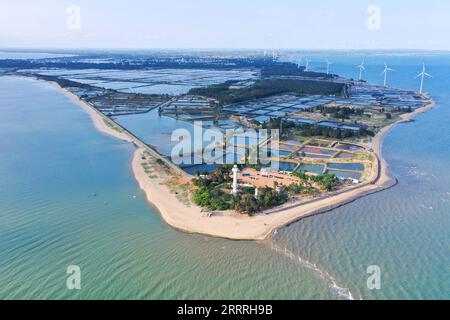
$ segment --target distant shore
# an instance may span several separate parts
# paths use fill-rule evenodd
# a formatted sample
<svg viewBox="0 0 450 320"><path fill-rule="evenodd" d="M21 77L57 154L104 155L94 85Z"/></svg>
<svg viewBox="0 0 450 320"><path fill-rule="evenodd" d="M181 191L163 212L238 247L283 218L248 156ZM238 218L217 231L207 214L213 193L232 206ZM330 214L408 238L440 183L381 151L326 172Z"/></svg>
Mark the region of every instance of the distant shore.
<svg viewBox="0 0 450 320"><path fill-rule="evenodd" d="M387 133L399 123L410 121L420 114L434 107L436 103L433 101L409 114L402 115L400 120L382 129L373 139L371 144L373 151L378 159L378 166L376 174L369 182L359 186L336 192L321 198L304 203L295 203L274 209L268 214L259 214L252 217L226 212L219 212L209 218L203 216L201 208L193 204L188 206L178 200L176 195L167 185L163 177L150 177L141 164L149 148L142 147L146 144L138 140L126 131L118 131L106 123L116 123L74 94L54 83L55 87L89 114L96 128L100 131L113 136L121 140L134 143L137 147L133 157L131 166L135 177L141 189L145 192L148 201L157 208L165 222L177 229L187 232L238 240L263 240L267 238L277 229L306 217L326 212L346 204L364 196L392 187L396 182L388 175L388 165L382 157L382 146L383 140Z"/></svg>

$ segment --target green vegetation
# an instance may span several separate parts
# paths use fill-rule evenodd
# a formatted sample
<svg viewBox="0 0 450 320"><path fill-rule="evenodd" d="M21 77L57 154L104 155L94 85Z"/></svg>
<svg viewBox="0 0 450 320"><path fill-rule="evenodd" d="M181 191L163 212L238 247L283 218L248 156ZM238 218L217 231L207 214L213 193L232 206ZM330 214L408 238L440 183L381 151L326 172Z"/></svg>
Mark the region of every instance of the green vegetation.
<svg viewBox="0 0 450 320"><path fill-rule="evenodd" d="M124 132L117 126L112 123L110 122L112 121L107 120L104 118L103 117L103 122L110 128L120 133Z"/></svg>
<svg viewBox="0 0 450 320"><path fill-rule="evenodd" d="M281 205L288 200L288 195L286 191L281 189L279 192L272 188L267 187L258 189L259 194L258 199L253 198L255 190L253 187L243 188L237 197L232 196L229 187L231 180L229 174L231 167L227 165L217 167L216 171L207 177L198 178L193 180L194 185L198 187L194 194L193 199L196 204L202 207L212 210L227 210L232 209L238 212L252 215L257 212L277 206Z"/></svg>
<svg viewBox="0 0 450 320"><path fill-rule="evenodd" d="M63 79L65 78L60 78L57 76L34 74L35 77L42 80L47 81L54 82L58 83L59 86L63 88L72 87L84 88L89 89L93 87L88 84L84 84L72 81L73 80Z"/></svg>
<svg viewBox="0 0 450 320"><path fill-rule="evenodd" d="M287 187L287 193L290 195L298 195L315 196L317 195L317 191L311 184L308 180L304 180L299 183L296 184L292 184Z"/></svg>
<svg viewBox="0 0 450 320"><path fill-rule="evenodd" d="M326 173L321 175L315 176L311 176L311 180L319 185L322 190L329 192L334 190L340 185L340 181L339 180L335 175L331 174L326 174Z"/></svg>
<svg viewBox="0 0 450 320"><path fill-rule="evenodd" d="M343 106L337 107L330 107L321 105L313 108L307 109L304 111L309 112L319 112L324 116L328 115L332 115L333 118L342 120L343 121L347 119L350 119L350 116L363 116L365 111L363 108L359 108L341 107Z"/></svg>
<svg viewBox="0 0 450 320"><path fill-rule="evenodd" d="M262 79L257 81L252 85L244 88L236 89L229 88L238 81L228 81L221 84L213 85L203 88L194 88L189 91L188 95L196 95L213 98L219 101L223 104L237 103L254 99L262 98L274 95L288 92L303 95L333 95L346 96L346 85L341 83L337 83L326 81L303 80L289 79Z"/></svg>
<svg viewBox="0 0 450 320"><path fill-rule="evenodd" d="M348 129L336 128L320 126L312 124L295 124L294 122L290 121L283 120L282 129L281 135L286 133L290 136L316 137L320 137L336 139L342 140L348 138L358 138L368 136L374 137L375 133L368 129L361 127L359 131L356 131ZM261 124L261 129L281 129L281 122L282 118L278 117L274 117Z"/></svg>
<svg viewBox="0 0 450 320"><path fill-rule="evenodd" d="M227 194L220 190L217 186L213 184L207 185L200 185L198 189L195 192L193 199L196 204L203 207L209 208L213 210L226 210L230 208L229 204L232 198L231 194ZM205 179L200 179L197 183L199 184Z"/></svg>
<svg viewBox="0 0 450 320"><path fill-rule="evenodd" d="M300 179L299 183L293 184L286 187L280 186L275 182L273 188L267 187L258 189L258 199L254 198L255 187L245 187L240 190L240 194L236 197L232 196L230 186L232 180L229 174L232 166L226 165L218 166L217 170L205 177L200 177L193 180L194 185L198 187L194 193L193 198L194 203L203 208L207 208L211 210L234 210L241 213L252 215L257 212L269 209L283 204L287 202L290 195L299 195L316 196L318 191L314 184L319 187L322 191L330 192L338 188L341 183L339 179L334 175L328 174L324 174L317 176L311 176L301 172L295 172L292 174Z"/></svg>
<svg viewBox="0 0 450 320"><path fill-rule="evenodd" d="M372 131L364 128L362 128L358 131L355 131L347 129L337 129L333 128L314 125L310 125L304 124L306 125L296 126L294 130L296 131L295 134L296 135L307 137L313 137L318 136L327 138L331 138L341 140L343 139L356 137L357 138L368 136L372 137L376 134Z"/></svg>
<svg viewBox="0 0 450 320"><path fill-rule="evenodd" d="M267 121L263 123L261 127L264 129L281 129L279 128L286 129L293 128L296 126L294 122L290 121L283 120L281 117L272 117ZM281 125L282 122L282 127Z"/></svg>
<svg viewBox="0 0 450 320"><path fill-rule="evenodd" d="M254 188L248 188L244 190L236 197L232 196L230 190L222 186L214 184L208 184L207 179L203 178L196 181L196 185L200 185L198 189L195 191L193 199L196 204L204 208L207 208L213 210L227 210L232 209L238 212L252 215L257 212L277 206L287 202L288 196L286 192L277 192L273 189L268 187L258 189L259 195L258 199L254 199Z"/></svg>
<svg viewBox="0 0 450 320"><path fill-rule="evenodd" d="M319 186L321 190L328 192L332 191L338 188L341 183L340 181L335 175L331 174L323 174L315 176L306 175L305 173L301 172L293 172L292 175L299 178L303 185L310 185L311 183L315 183Z"/></svg>

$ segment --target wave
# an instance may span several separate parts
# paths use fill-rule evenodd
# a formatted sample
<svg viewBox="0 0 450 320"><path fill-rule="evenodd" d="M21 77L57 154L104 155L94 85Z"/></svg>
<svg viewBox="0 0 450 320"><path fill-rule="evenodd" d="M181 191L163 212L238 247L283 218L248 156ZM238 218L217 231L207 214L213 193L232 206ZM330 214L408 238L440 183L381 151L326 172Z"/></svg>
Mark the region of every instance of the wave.
<svg viewBox="0 0 450 320"><path fill-rule="evenodd" d="M339 285L335 278L328 272L322 269L315 264L305 259L300 256L295 254L289 250L285 247L283 248L279 246L273 241L270 242L270 247L278 253L282 254L294 261L299 263L303 266L313 271L322 279L328 282L329 286L337 295L339 297L349 300L356 300L354 295L349 288ZM363 297L359 297L360 301Z"/></svg>

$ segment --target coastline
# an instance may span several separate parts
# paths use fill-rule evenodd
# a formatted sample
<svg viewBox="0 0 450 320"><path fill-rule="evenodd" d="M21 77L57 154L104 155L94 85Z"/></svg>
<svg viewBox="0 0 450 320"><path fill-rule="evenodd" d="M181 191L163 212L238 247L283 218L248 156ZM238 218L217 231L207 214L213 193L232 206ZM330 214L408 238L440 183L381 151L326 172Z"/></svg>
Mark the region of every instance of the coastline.
<svg viewBox="0 0 450 320"><path fill-rule="evenodd" d="M97 130L121 140L133 143L137 148L133 156L131 167L135 178L141 189L145 192L148 202L155 206L166 223L175 228L190 233L194 233L236 240L265 240L277 229L309 216L327 212L363 197L389 188L397 183L388 175L388 165L382 156L382 145L384 138L390 130L400 123L409 122L419 114L427 111L435 106L435 102L433 101L409 114L405 114L396 122L382 129L373 139L371 145L374 153L378 159L377 175L369 182L357 187L342 191L305 203L297 203L285 208L281 207L269 214L261 214L251 217L235 214L219 213L209 218L203 217L201 208L194 205L188 206L178 200L177 196L166 184L166 179L159 177L150 178L142 165L142 160L145 152L151 151L153 156L157 153L151 150L142 142L127 131L119 131L111 127L116 126L114 122L74 94L64 88L60 87L57 83L52 83L57 89L88 113ZM108 121L113 126L107 126Z"/></svg>
<svg viewBox="0 0 450 320"><path fill-rule="evenodd" d="M436 106L436 102L429 97L425 95L423 96L431 100L429 103L423 107L419 108L415 110L411 113L401 115L399 120L381 129L374 138L371 144L373 151L377 156L380 162L380 167L381 171L380 174L380 178L383 179L389 178L388 171L389 166L385 159L382 156L382 147L384 139L387 135L393 128L399 124L413 121L417 116L429 110L434 108Z"/></svg>
<svg viewBox="0 0 450 320"><path fill-rule="evenodd" d="M130 136L125 133L115 130L110 126L107 125L105 121L111 121L101 114L86 102L82 100L77 96L71 92L66 89L59 86L56 82L52 82L52 84L56 89L67 97L84 110L90 117L96 129L101 132L112 136L118 139L129 142L133 143L135 141Z"/></svg>

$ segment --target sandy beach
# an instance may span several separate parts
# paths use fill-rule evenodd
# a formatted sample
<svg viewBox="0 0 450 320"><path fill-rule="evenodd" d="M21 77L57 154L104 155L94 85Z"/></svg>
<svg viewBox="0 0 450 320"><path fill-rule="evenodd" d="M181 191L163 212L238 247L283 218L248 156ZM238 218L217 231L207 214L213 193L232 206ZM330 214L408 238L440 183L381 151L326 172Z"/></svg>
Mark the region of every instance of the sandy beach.
<svg viewBox="0 0 450 320"><path fill-rule="evenodd" d="M86 102L82 100L77 96L66 89L61 87L56 83L52 84L62 93L79 106L86 112L87 112L97 130L101 132L112 136L123 141L134 142L134 139L124 132L120 132L120 128L114 129L115 123L102 114L97 110L91 106ZM108 122L111 125L107 125Z"/></svg>
<svg viewBox="0 0 450 320"><path fill-rule="evenodd" d="M100 131L122 140L132 142L138 147L134 154L132 162L132 169L135 177L140 187L146 194L148 201L156 207L165 221L174 228L187 232L238 240L263 240L268 237L277 229L305 217L329 211L353 201L363 196L389 188L394 184L388 173L388 166L381 154L383 138L398 123L410 121L419 114L435 106L434 102L409 114L404 114L400 120L382 129L374 138L372 142L373 151L378 158L379 167L374 177L367 183L360 186L341 191L306 203L292 203L284 207L273 210L268 214L261 214L251 217L236 214L224 213L216 213L211 217L204 217L200 208L194 205L187 206L178 200L175 192L166 185L167 179L163 177L149 177L142 164L145 154L150 149L141 141L127 132L115 129L105 123L111 120L73 94L55 84L62 92L89 114L96 128ZM152 156L159 156L153 151Z"/></svg>

